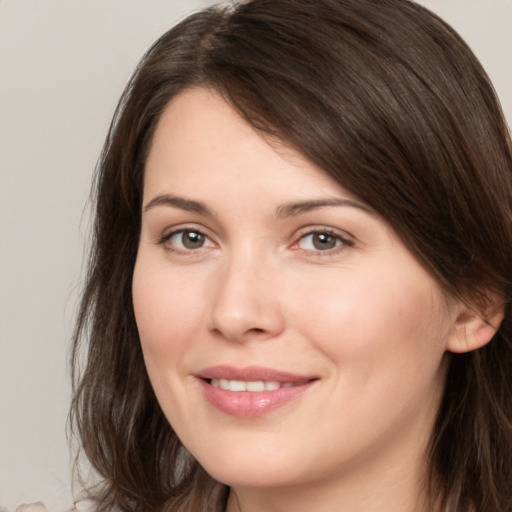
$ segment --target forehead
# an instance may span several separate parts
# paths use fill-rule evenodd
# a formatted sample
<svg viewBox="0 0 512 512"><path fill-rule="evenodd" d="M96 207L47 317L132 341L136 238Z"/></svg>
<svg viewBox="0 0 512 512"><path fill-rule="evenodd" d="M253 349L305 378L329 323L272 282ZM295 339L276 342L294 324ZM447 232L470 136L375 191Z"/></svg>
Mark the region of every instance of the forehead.
<svg viewBox="0 0 512 512"><path fill-rule="evenodd" d="M167 106L158 123L146 164L144 195L162 193L169 189L179 188L180 192L192 194L220 191L226 196L246 193L248 188L258 189L260 193L287 195L294 194L309 196L341 194L346 197L356 198L324 171L294 148L280 141L262 134L247 122L216 92L208 89L196 88L182 93L174 98Z"/></svg>

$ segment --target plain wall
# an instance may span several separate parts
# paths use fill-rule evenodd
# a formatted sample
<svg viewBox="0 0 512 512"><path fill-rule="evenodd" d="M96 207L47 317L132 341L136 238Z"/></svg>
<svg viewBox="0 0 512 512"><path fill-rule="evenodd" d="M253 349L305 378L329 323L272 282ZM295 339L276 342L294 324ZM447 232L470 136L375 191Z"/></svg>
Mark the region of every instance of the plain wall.
<svg viewBox="0 0 512 512"><path fill-rule="evenodd" d="M136 63L151 42L188 12L211 3L206 0L0 0L0 327L0 503L12 509L22 502L43 500L51 512L63 511L70 502L70 465L65 430L70 387L67 360L88 224L86 205L92 173L117 100ZM510 123L512 119L512 69L510 58L512 47L512 0L421 0L422 4L437 12L454 26L474 49L493 79Z"/></svg>

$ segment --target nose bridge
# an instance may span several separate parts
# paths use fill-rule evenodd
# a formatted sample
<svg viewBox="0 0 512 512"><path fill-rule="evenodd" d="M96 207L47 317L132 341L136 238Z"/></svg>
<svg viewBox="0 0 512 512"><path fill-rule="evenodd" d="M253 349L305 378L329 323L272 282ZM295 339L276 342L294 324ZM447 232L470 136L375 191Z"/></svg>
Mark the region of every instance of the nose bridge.
<svg viewBox="0 0 512 512"><path fill-rule="evenodd" d="M278 287L275 281L277 272L271 258L261 247L257 247L253 244L248 244L232 251L224 260L216 281L211 308L211 328L227 339L234 341L242 341L253 337L265 338L277 335L283 329L283 316L278 303Z"/></svg>

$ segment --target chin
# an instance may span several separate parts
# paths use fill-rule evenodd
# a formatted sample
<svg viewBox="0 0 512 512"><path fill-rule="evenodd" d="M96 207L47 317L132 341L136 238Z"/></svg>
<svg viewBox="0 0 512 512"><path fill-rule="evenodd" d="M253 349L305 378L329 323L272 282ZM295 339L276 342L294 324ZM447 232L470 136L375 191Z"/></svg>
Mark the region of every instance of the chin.
<svg viewBox="0 0 512 512"><path fill-rule="evenodd" d="M242 468L235 469L229 468L221 468L217 467L210 470L205 468L212 478L230 487L239 488L267 488L293 485L295 482L289 473L279 471L266 468L250 468L252 469Z"/></svg>
<svg viewBox="0 0 512 512"><path fill-rule="evenodd" d="M300 475L295 474L294 467L295 465L295 470L301 466L297 464L292 464L288 461L282 461L274 456L273 458L263 457L263 461L255 457L239 456L235 451L231 456L218 458L213 461L200 462L206 471L216 480L231 487L244 488L256 488L275 487L292 485L295 483L301 483L301 479Z"/></svg>

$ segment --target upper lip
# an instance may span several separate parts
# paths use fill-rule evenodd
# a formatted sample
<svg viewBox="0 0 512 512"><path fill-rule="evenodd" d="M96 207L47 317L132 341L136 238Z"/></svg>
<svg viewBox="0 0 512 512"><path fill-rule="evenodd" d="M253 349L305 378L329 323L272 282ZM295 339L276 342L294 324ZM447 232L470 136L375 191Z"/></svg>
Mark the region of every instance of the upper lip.
<svg viewBox="0 0 512 512"><path fill-rule="evenodd" d="M263 381L286 382L296 382L309 381L318 378L310 375L296 374L272 368L255 366L237 367L226 365L217 365L201 370L196 376L202 379L221 379L247 381Z"/></svg>

